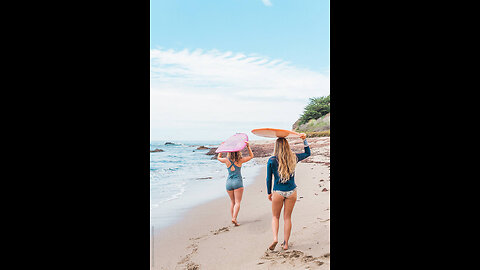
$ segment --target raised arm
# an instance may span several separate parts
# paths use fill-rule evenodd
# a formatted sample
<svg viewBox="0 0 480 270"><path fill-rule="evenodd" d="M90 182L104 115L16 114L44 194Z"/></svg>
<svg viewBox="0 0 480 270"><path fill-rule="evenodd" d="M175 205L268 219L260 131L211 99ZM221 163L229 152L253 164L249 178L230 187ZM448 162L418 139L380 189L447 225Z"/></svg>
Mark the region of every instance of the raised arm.
<svg viewBox="0 0 480 270"><path fill-rule="evenodd" d="M241 163L244 163L250 160L254 157L253 153L251 149L248 141L246 141L246 145L249 152L249 156L245 157L244 156L241 160Z"/></svg>
<svg viewBox="0 0 480 270"><path fill-rule="evenodd" d="M222 157L222 152L220 152L219 154L218 152L217 159L217 160L223 163L226 163L227 159L228 158L222 158L221 155Z"/></svg>
<svg viewBox="0 0 480 270"><path fill-rule="evenodd" d="M299 162L304 159L310 156L311 154L310 148L306 139L306 137L305 133L302 133L301 137L299 137L303 140L304 146L304 153L296 154L298 162Z"/></svg>

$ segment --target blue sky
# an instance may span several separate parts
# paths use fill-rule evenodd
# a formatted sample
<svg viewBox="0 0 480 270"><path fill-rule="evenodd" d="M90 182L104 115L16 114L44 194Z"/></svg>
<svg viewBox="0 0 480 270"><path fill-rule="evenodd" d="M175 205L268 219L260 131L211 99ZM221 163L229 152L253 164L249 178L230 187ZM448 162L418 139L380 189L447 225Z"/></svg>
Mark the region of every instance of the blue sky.
<svg viewBox="0 0 480 270"><path fill-rule="evenodd" d="M210 0L206 1L180 0L151 0L150 25L151 73L151 140L171 140L222 139L236 132L244 132L254 139L260 139L249 132L252 128L273 127L289 129L308 103L308 97L329 95L330 11L328 0Z"/></svg>

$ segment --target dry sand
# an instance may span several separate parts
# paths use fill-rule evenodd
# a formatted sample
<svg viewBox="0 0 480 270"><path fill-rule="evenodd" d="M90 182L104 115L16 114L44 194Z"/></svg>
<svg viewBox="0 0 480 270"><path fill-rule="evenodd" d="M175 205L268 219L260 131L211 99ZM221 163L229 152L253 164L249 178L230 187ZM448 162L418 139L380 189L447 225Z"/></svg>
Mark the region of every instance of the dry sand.
<svg viewBox="0 0 480 270"><path fill-rule="evenodd" d="M265 179L266 169L259 174L253 183L245 187L238 219L240 226L236 227L231 223L230 208L230 200L226 192L224 197L198 206L190 210L182 221L159 231L155 231L151 251L151 269L330 269L330 187L329 156L329 138L318 140L309 140L312 151L312 156L298 164L295 175L295 181L298 187L297 202L292 214L292 230L289 243L289 250L284 251L279 244L283 241L283 213L281 214L279 232L279 242L274 251L267 250L273 239L271 225L271 202L267 199ZM266 164L267 158L256 158L255 162Z"/></svg>

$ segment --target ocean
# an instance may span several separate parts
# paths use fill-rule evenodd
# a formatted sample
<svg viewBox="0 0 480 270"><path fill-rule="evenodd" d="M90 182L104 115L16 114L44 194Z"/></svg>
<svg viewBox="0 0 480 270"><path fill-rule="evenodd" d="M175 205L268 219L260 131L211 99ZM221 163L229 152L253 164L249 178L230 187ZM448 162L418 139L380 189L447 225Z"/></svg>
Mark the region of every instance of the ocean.
<svg viewBox="0 0 480 270"><path fill-rule="evenodd" d="M150 144L150 150L160 149L164 152L150 152L150 193L151 225L157 228L165 227L179 220L184 213L191 208L202 203L221 197L225 197L225 207L229 209L229 198L225 188L225 184L228 174L227 167L216 159L212 160L213 155L205 155L210 150L197 150L197 146L215 147L219 145L222 141L169 141L174 144L166 144L167 141L152 141ZM264 166L257 165L252 160L242 165L242 170L243 182L245 187L252 183L255 177Z"/></svg>

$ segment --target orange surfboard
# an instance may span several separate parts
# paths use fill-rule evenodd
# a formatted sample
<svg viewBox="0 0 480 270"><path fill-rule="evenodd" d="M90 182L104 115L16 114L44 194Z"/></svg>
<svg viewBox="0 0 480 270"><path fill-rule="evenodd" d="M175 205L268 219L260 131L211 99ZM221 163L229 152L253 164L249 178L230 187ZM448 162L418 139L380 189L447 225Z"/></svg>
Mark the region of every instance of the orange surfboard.
<svg viewBox="0 0 480 270"><path fill-rule="evenodd" d="M251 132L258 136L271 138L286 137L300 137L301 134L290 130L279 129L271 128L261 128L257 129L253 129Z"/></svg>

